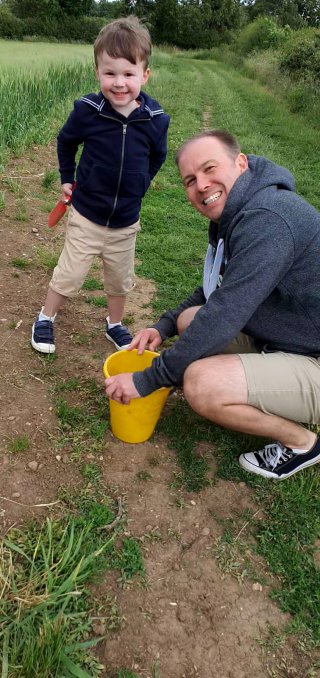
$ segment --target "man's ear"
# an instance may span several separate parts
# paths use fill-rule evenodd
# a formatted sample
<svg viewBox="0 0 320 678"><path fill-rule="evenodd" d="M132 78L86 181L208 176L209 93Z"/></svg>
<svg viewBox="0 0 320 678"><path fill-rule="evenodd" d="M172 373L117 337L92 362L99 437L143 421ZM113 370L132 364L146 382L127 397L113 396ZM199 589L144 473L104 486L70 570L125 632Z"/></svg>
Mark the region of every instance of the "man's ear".
<svg viewBox="0 0 320 678"><path fill-rule="evenodd" d="M248 169L248 160L247 156L243 153L240 153L237 158L236 160L236 164L240 171L240 175Z"/></svg>

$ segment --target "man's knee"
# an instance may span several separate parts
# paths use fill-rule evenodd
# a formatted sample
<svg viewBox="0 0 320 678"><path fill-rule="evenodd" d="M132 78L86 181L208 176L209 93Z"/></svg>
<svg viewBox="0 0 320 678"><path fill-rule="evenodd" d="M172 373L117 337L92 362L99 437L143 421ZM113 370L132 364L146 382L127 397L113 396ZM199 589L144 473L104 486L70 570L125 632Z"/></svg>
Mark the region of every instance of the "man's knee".
<svg viewBox="0 0 320 678"><path fill-rule="evenodd" d="M191 408L200 414L206 415L206 413L208 406L213 407L218 404L219 394L216 381L211 378L211 372L204 369L204 360L199 360L191 364L186 370L184 375L183 388L184 395Z"/></svg>
<svg viewBox="0 0 320 678"><path fill-rule="evenodd" d="M201 307L202 306L196 306L185 309L184 311L180 312L182 313L178 316L177 322L177 326L179 337L183 332L190 324L194 318L196 314Z"/></svg>

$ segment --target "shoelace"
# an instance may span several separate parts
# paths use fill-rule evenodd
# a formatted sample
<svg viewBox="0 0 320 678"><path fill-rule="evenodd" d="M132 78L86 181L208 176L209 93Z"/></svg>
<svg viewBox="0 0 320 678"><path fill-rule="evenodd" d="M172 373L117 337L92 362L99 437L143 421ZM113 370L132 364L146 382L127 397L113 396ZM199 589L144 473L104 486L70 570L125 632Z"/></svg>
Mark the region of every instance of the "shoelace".
<svg viewBox="0 0 320 678"><path fill-rule="evenodd" d="M264 461L265 465L273 470L280 462L284 462L288 460L291 456L291 455L287 448L283 446L280 442L276 442L265 446L263 449L258 451L258 453Z"/></svg>

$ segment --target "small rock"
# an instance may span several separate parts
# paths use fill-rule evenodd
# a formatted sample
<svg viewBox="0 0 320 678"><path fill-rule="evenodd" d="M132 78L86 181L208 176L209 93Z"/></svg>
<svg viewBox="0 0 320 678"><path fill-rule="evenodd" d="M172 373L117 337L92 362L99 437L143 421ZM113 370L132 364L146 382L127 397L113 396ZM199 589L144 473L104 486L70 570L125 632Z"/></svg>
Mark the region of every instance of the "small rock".
<svg viewBox="0 0 320 678"><path fill-rule="evenodd" d="M175 563L173 566L173 570L178 571L180 571L180 567L178 563Z"/></svg>
<svg viewBox="0 0 320 678"><path fill-rule="evenodd" d="M202 535L205 536L209 536L210 534L210 529L208 527L204 527L201 532Z"/></svg>
<svg viewBox="0 0 320 678"><path fill-rule="evenodd" d="M193 500L191 500L190 503L193 507L194 506L196 505L196 502Z"/></svg>
<svg viewBox="0 0 320 678"><path fill-rule="evenodd" d="M261 591L263 591L263 587L262 586L259 582L255 582L254 584L253 582L252 589L255 591L263 592Z"/></svg>
<svg viewBox="0 0 320 678"><path fill-rule="evenodd" d="M94 454L90 453L89 453L86 455L87 459L93 459L95 458Z"/></svg>
<svg viewBox="0 0 320 678"><path fill-rule="evenodd" d="M57 461L61 461L61 455L56 455L56 457L55 457Z"/></svg>
<svg viewBox="0 0 320 678"><path fill-rule="evenodd" d="M3 455L2 461L4 466L5 466L9 465L10 461L9 457L7 455Z"/></svg>
<svg viewBox="0 0 320 678"><path fill-rule="evenodd" d="M38 233L38 229L34 227L32 229L32 233Z"/></svg>
<svg viewBox="0 0 320 678"><path fill-rule="evenodd" d="M9 416L8 419L10 421L14 421L15 420L15 416L11 415L13 416Z"/></svg>
<svg viewBox="0 0 320 678"><path fill-rule="evenodd" d="M99 636L103 636L105 634L106 630L105 625L97 622L97 623L92 624L92 629L95 635Z"/></svg>
<svg viewBox="0 0 320 678"><path fill-rule="evenodd" d="M32 471L36 471L38 468L38 462L34 461L32 461L28 463L28 468Z"/></svg>
<svg viewBox="0 0 320 678"><path fill-rule="evenodd" d="M18 492L14 492L13 494L12 492L12 498L18 498L22 495Z"/></svg>
<svg viewBox="0 0 320 678"><path fill-rule="evenodd" d="M69 462L69 458L67 454L65 454L64 456L63 454L62 460L64 464L67 464Z"/></svg>

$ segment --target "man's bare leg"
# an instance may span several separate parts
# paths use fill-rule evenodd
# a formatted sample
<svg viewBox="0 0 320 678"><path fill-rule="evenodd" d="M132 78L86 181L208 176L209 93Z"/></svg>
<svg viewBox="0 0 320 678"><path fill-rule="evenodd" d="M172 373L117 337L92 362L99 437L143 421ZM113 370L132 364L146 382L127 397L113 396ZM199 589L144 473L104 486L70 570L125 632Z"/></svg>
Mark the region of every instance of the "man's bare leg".
<svg viewBox="0 0 320 678"><path fill-rule="evenodd" d="M280 441L284 446L304 450L310 449L314 444L317 438L315 434L297 423L276 415L269 415L252 406L247 404L247 386L245 372L240 358L236 355L218 355L194 362L187 368L184 378L184 394L191 407L200 415L226 428L249 434L266 437Z"/></svg>

